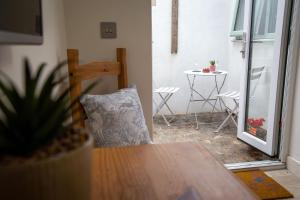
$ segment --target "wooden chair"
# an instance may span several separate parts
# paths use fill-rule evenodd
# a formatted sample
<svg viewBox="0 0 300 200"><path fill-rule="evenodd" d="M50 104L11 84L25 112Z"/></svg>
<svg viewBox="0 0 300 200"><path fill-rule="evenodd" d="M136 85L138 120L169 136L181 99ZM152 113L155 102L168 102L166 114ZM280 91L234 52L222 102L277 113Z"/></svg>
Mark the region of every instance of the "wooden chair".
<svg viewBox="0 0 300 200"><path fill-rule="evenodd" d="M128 87L127 69L126 56L126 48L117 48L116 53L116 62L98 61L92 62L87 64L79 65L79 51L76 49L67 49L68 66L69 74L69 79L70 85L73 87L70 93L71 102L75 100L81 95L82 91L82 82L87 80L92 79L106 75L113 75L118 76L118 88L120 89ZM78 119L79 121L78 125L84 128L84 122L85 116L84 111L79 101L78 101L74 107L72 111L72 116L73 120Z"/></svg>

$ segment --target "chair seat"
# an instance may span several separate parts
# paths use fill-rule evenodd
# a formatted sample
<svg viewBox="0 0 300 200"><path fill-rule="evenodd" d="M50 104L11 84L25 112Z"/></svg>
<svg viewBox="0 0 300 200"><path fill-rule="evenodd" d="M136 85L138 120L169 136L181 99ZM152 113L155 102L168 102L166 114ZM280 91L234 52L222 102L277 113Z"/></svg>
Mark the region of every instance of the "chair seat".
<svg viewBox="0 0 300 200"><path fill-rule="evenodd" d="M239 100L240 94L239 92L235 91L228 91L230 92L226 92L218 95L220 97L224 97L233 99L238 100Z"/></svg>
<svg viewBox="0 0 300 200"><path fill-rule="evenodd" d="M161 87L156 89L155 88L154 93L175 93L181 88L175 87Z"/></svg>

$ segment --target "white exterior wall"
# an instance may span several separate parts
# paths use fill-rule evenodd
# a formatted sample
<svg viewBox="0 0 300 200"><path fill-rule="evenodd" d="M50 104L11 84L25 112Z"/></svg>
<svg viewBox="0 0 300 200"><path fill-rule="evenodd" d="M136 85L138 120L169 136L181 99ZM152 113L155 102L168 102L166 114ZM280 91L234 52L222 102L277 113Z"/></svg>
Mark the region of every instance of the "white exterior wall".
<svg viewBox="0 0 300 200"><path fill-rule="evenodd" d="M184 71L195 68L193 64L198 63L199 67L208 66L210 60L214 59L218 61L219 65L219 69L228 70L228 54L229 42L228 44L231 20L231 1L225 0L199 0L179 1L179 9L178 54L171 54L171 0L156 0L156 6L152 7L153 63L153 79L154 87L167 86L174 86L182 88L170 101L170 105L176 113L185 113L187 106L190 94L188 83ZM203 94L207 96L209 91L214 85L213 78L198 78L196 83L197 87ZM200 111L200 103L194 103L190 111ZM228 90L225 85L223 92ZM206 107L205 112L212 107Z"/></svg>

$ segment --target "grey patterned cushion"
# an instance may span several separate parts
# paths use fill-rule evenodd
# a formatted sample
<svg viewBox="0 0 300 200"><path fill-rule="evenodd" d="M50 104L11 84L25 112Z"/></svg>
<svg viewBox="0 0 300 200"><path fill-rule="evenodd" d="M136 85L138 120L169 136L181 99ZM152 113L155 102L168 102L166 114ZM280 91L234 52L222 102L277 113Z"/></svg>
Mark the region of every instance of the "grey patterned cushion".
<svg viewBox="0 0 300 200"><path fill-rule="evenodd" d="M139 97L136 88L126 88L115 93L104 95L86 95L81 99L81 103L83 106L87 116L88 125L95 139L97 146L105 147L112 146L122 146L131 145L146 144L151 142L145 121Z"/></svg>

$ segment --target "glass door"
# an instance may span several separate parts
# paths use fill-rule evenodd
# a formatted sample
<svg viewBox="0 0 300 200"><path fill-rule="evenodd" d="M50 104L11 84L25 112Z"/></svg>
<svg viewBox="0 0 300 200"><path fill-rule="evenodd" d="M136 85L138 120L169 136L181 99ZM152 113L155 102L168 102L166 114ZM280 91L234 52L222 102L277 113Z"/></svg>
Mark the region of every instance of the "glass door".
<svg viewBox="0 0 300 200"><path fill-rule="evenodd" d="M242 79L240 105L239 123L238 132L238 138L272 156L276 154L278 140L281 98L283 78L285 54L283 50L286 46L285 23L288 18L287 9L287 0L246 0L245 23L248 27L246 33L246 52L245 65L246 65Z"/></svg>

